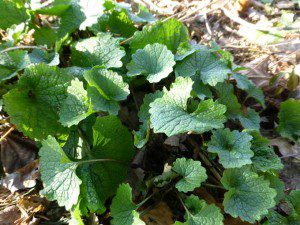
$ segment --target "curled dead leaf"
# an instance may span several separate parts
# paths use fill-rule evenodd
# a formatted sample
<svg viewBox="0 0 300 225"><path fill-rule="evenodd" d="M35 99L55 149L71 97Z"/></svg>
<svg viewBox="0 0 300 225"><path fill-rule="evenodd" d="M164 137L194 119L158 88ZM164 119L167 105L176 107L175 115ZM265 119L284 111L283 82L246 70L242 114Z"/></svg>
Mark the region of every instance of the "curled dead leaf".
<svg viewBox="0 0 300 225"><path fill-rule="evenodd" d="M0 185L1 185L8 189L13 193L19 190L21 190L27 188L31 188L35 186L36 184L36 179L38 179L40 175L39 172L39 165L38 160L34 160L25 166L19 169L15 172L7 175L6 177L1 180L0 181Z"/></svg>

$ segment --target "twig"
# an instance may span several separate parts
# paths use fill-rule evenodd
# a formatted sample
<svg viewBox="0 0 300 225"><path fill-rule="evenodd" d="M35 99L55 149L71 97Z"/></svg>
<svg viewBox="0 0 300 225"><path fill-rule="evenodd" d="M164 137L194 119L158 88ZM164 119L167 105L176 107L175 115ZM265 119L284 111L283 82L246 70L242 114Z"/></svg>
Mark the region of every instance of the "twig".
<svg viewBox="0 0 300 225"><path fill-rule="evenodd" d="M214 36L209 23L206 12L204 15L205 24L207 31L211 38L214 38Z"/></svg>
<svg viewBox="0 0 300 225"><path fill-rule="evenodd" d="M300 153L293 153L295 154L290 154L283 156L279 157L281 158L285 158L294 157L300 156Z"/></svg>
<svg viewBox="0 0 300 225"><path fill-rule="evenodd" d="M299 50L300 52L300 49L298 49L288 54L277 61L269 65L269 69L270 68L274 66L280 62L290 57L294 54L298 52Z"/></svg>
<svg viewBox="0 0 300 225"><path fill-rule="evenodd" d="M10 51L21 49L40 49L47 50L47 48L40 46L13 46L15 47L10 47L5 49L0 52L0 54Z"/></svg>
<svg viewBox="0 0 300 225"><path fill-rule="evenodd" d="M201 150L198 145L193 139L189 138L189 141L194 148L198 148L199 150L199 155L202 160L210 170L219 182L220 179L221 181L221 177L220 175L213 166L209 160L201 151Z"/></svg>
<svg viewBox="0 0 300 225"><path fill-rule="evenodd" d="M4 135L0 138L0 142L2 142L11 132L15 130L15 126L11 126L13 127L10 127L8 131L4 133Z"/></svg>
<svg viewBox="0 0 300 225"><path fill-rule="evenodd" d="M265 5L262 3L255 0L253 0L251 1L252 5L253 5L257 7L259 7L265 9Z"/></svg>
<svg viewBox="0 0 300 225"><path fill-rule="evenodd" d="M168 10L164 10L164 9L159 7L151 1L149 0L134 0L138 3L142 3L141 2L145 4L147 6L149 7L147 8L154 9L152 10L159 14L163 15L167 15L165 14L169 15L172 13L167 11Z"/></svg>
<svg viewBox="0 0 300 225"><path fill-rule="evenodd" d="M190 213L188 209L184 203L182 199L178 193L177 191L176 194L179 200L186 211L188 213Z"/></svg>
<svg viewBox="0 0 300 225"><path fill-rule="evenodd" d="M213 1L208 4L201 7L197 8L184 16L178 19L180 21L184 21L188 19L189 17L198 12L199 12L200 13L197 15L203 15L207 14L224 6L230 1L228 0L222 1L222 4L219 6L218 7L209 9L202 12L200 12L199 11L205 8L207 8L214 4L215 4L220 0L216 0L214 1Z"/></svg>
<svg viewBox="0 0 300 225"><path fill-rule="evenodd" d="M221 8L225 15L233 21L251 29L256 30L262 31L269 32L275 31L276 30L271 28L262 27L258 25L255 25L246 21L242 19L236 14L232 12L232 11L225 8L226 7L221 7ZM228 4L229 6L232 4Z"/></svg>

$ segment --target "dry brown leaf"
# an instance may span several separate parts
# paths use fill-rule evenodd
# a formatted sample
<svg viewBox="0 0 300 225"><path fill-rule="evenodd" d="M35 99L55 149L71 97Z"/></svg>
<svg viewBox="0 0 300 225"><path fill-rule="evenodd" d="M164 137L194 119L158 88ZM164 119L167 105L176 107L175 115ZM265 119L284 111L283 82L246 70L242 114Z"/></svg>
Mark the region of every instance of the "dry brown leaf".
<svg viewBox="0 0 300 225"><path fill-rule="evenodd" d="M35 186L36 185L36 181L39 177L39 165L38 160L35 160L13 173L7 175L4 179L0 180L0 185L1 185L8 189L13 193L19 190L21 190L27 188L31 188Z"/></svg>
<svg viewBox="0 0 300 225"><path fill-rule="evenodd" d="M11 135L1 142L1 161L5 172L8 173L12 173L18 169L23 167L35 159L37 150L37 148L34 141L31 140L17 135L9 134Z"/></svg>
<svg viewBox="0 0 300 225"><path fill-rule="evenodd" d="M297 144L293 145L285 139L280 137L279 137L271 140L271 144L274 146L277 146L280 152L283 157L287 157L292 156L298 159L300 159L300 155L298 157L297 154L300 154L300 150L300 146L296 145Z"/></svg>
<svg viewBox="0 0 300 225"><path fill-rule="evenodd" d="M19 209L16 205L11 205L4 209L5 210L0 211L0 224L3 225L15 225L15 221L21 219L22 215Z"/></svg>
<svg viewBox="0 0 300 225"><path fill-rule="evenodd" d="M174 223L173 218L173 214L167 203L163 202L159 202L154 208L150 210L145 214L141 216L141 219L148 225L171 225Z"/></svg>
<svg viewBox="0 0 300 225"><path fill-rule="evenodd" d="M225 218L224 223L224 225L251 225L251 224L247 222L241 221L242 220L238 218L228 217L230 218Z"/></svg>
<svg viewBox="0 0 300 225"><path fill-rule="evenodd" d="M239 13L246 12L244 11L248 10L249 6L250 6L251 0L237 0L236 2L235 0L234 7Z"/></svg>
<svg viewBox="0 0 300 225"><path fill-rule="evenodd" d="M18 202L18 206L25 210L28 213L34 213L43 212L46 208L48 204L47 200L44 199L44 198L34 195L30 195L32 196L25 196L21 198Z"/></svg>

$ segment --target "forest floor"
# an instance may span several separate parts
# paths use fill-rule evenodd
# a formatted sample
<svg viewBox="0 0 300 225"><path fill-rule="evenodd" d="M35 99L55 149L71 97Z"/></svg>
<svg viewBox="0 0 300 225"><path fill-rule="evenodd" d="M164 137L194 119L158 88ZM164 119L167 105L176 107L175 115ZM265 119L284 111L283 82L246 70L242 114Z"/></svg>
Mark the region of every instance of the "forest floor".
<svg viewBox="0 0 300 225"><path fill-rule="evenodd" d="M235 63L248 68L244 73L258 86L263 89L268 107L262 112L261 133L270 139L285 166L281 173L281 177L284 181L287 190L300 188L300 147L282 138L274 138L273 133L276 126L273 119L278 112L280 103L290 97L300 99L300 18L299 4L289 1L231 1L227 0L211 1L205 0L201 1L185 0L180 1L164 0L138 0L134 1L126 1L135 6L140 3L150 9L156 17L174 17L185 23L189 29L192 42L208 45L214 40L221 48L230 51L234 56ZM0 181L6 188L0 188L0 221L6 221L0 224L23 224L67 224L69 214L62 208L38 195L41 185L39 178L39 165L37 159L37 150L32 141L19 136L17 130L1 135L1 162L9 176ZM170 205L165 202L161 202L149 209L143 218L149 224L167 225L172 223L174 209L170 209ZM145 151L143 156L137 156L135 160L137 165L139 160L147 158L148 167L162 166L155 160L165 156L157 155L150 151ZM215 202L214 197L208 193L199 189L199 195L209 202ZM225 221L225 224L248 224L236 219ZM182 148L180 144L176 145L174 140L170 140L171 144L166 148ZM134 178L128 178L133 180L139 175L134 173ZM137 92L137 101L142 101L142 97L139 100Z"/></svg>

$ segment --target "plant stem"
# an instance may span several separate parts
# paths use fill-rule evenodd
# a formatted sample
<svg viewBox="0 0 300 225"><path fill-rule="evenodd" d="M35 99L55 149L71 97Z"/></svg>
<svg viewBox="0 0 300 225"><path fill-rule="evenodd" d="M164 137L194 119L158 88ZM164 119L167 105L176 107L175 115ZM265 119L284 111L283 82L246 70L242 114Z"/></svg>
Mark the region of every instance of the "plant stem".
<svg viewBox="0 0 300 225"><path fill-rule="evenodd" d="M5 49L1 51L0 50L0 54L10 51L21 49L38 49L47 50L47 48L40 46L13 46L15 47L10 47Z"/></svg>
<svg viewBox="0 0 300 225"><path fill-rule="evenodd" d="M213 166L209 160L201 151L201 150L198 145L193 139L189 138L189 141L194 148L198 148L199 155L202 160L214 175L217 179L217 180L221 180L221 176L220 175L217 171Z"/></svg>
<svg viewBox="0 0 300 225"><path fill-rule="evenodd" d="M157 193L153 192L150 196L146 197L144 200L137 204L137 210L139 208L150 199Z"/></svg>
<svg viewBox="0 0 300 225"><path fill-rule="evenodd" d="M176 194L180 202L189 216L190 212L184 203L182 199L178 193L177 191Z"/></svg>
<svg viewBox="0 0 300 225"><path fill-rule="evenodd" d="M224 187L217 185L205 183L202 184L207 187L218 188L219 189L226 190Z"/></svg>
<svg viewBox="0 0 300 225"><path fill-rule="evenodd" d="M123 164L127 166L129 165L125 163L114 159L92 159L88 160L79 161L76 163L80 165L81 164L88 163L103 162L115 162L121 164Z"/></svg>

